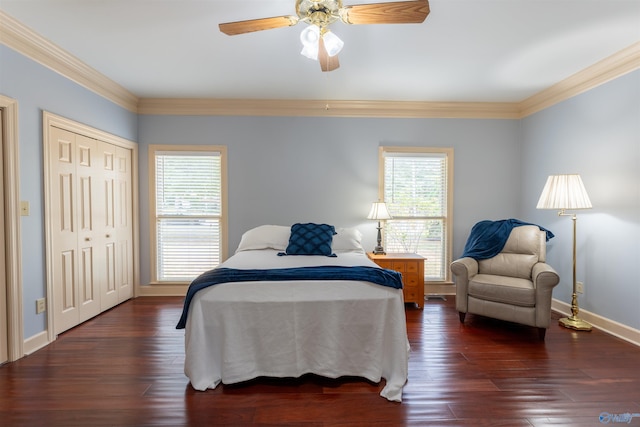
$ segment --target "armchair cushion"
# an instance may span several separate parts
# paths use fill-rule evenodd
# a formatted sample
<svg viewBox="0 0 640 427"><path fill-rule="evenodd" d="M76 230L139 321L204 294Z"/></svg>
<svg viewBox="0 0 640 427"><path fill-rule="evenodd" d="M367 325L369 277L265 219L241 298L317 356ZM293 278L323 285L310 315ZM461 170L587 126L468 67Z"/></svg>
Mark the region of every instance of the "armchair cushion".
<svg viewBox="0 0 640 427"><path fill-rule="evenodd" d="M512 277L527 279L531 279L532 266L537 263L539 259L537 255L518 254L508 253L500 253L494 257L486 260L482 260L478 261L480 273L485 274Z"/></svg>
<svg viewBox="0 0 640 427"><path fill-rule="evenodd" d="M535 291L531 280L520 278L507 277L498 275L478 274L469 283L468 295L479 299L503 303L512 305L532 307L535 306Z"/></svg>

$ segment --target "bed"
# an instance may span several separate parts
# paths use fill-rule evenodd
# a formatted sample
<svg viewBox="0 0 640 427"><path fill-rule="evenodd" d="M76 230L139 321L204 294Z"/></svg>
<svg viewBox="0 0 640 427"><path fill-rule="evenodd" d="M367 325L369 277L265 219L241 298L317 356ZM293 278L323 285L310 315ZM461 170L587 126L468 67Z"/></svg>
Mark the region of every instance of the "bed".
<svg viewBox="0 0 640 427"><path fill-rule="evenodd" d="M292 227L278 226L260 226L245 233L235 254L208 274L216 274L221 270L241 274L227 282L224 276L216 282L191 292L202 281L194 280L185 299L185 307L178 327L185 327L185 373L196 390L205 390L223 384L239 383L259 377L298 377L309 373L331 378L346 376L361 377L376 383L384 379L386 383L379 395L391 401L401 401L403 388L407 380L409 350L402 290L388 284L376 284L356 275L356 281L341 275L304 277L301 281L295 275L284 280L278 275L271 277L266 273L319 270L394 273L381 269L367 257L360 243L361 234L355 229L334 229L328 253L317 254L315 249L305 256L295 256L290 253L296 224Z"/></svg>

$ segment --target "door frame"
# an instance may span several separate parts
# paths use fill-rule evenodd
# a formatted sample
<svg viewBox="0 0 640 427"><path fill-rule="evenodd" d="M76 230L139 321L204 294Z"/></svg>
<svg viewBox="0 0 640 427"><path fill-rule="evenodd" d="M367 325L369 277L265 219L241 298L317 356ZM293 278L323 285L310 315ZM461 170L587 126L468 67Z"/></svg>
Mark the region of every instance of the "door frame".
<svg viewBox="0 0 640 427"><path fill-rule="evenodd" d="M21 238L19 172L18 125L18 104L16 100L0 94L0 106L3 110L2 118L3 122L3 141L2 145L3 157L4 178L5 250L6 257L5 270L7 293L7 332L8 358L9 362L17 360L24 356L24 325L23 312Z"/></svg>
<svg viewBox="0 0 640 427"><path fill-rule="evenodd" d="M45 229L45 245L47 308L47 342L52 342L57 338L55 332L53 305L54 291L54 281L52 268L53 244L53 226L51 222L51 185L49 178L51 168L49 163L51 128L55 127L79 134L131 150L131 184L132 210L133 274L134 298L138 296L139 280L139 216L138 193L138 144L134 142L84 124L52 113L47 111L43 111L43 129L44 197Z"/></svg>

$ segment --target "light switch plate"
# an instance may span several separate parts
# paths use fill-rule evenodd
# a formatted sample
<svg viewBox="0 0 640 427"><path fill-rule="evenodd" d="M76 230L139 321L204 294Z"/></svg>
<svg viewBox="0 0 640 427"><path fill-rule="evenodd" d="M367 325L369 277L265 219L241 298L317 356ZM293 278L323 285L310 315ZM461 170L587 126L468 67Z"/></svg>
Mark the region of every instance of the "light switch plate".
<svg viewBox="0 0 640 427"><path fill-rule="evenodd" d="M42 313L46 311L46 300L45 298L41 298L36 300L36 314L38 314Z"/></svg>
<svg viewBox="0 0 640 427"><path fill-rule="evenodd" d="M20 202L21 212L21 216L29 216L30 214L30 206L28 201L22 201Z"/></svg>

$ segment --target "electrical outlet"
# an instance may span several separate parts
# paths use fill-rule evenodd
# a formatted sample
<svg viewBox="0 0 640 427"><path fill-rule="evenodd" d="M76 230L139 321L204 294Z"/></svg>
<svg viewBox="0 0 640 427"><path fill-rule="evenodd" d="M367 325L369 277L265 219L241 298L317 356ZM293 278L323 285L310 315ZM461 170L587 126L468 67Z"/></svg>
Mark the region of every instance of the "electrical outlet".
<svg viewBox="0 0 640 427"><path fill-rule="evenodd" d="M38 314L42 313L46 311L46 298L36 299L36 314Z"/></svg>
<svg viewBox="0 0 640 427"><path fill-rule="evenodd" d="M576 292L580 294L583 294L584 292L584 283L582 282L576 282Z"/></svg>

